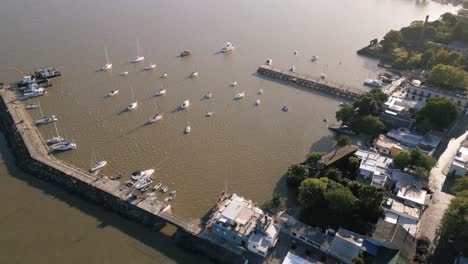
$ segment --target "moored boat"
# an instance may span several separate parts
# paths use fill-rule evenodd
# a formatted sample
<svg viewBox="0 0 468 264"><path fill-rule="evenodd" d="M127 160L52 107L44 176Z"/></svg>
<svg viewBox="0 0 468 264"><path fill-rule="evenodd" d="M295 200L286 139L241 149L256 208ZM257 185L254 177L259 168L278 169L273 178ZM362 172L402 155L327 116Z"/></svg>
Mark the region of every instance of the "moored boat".
<svg viewBox="0 0 468 264"><path fill-rule="evenodd" d="M107 165L108 163L107 161L103 160L104 161L99 161L94 164L94 165L90 170L90 172L95 172L101 169Z"/></svg>
<svg viewBox="0 0 468 264"><path fill-rule="evenodd" d="M160 91L155 94L155 96L161 96L166 94L167 90L165 89L161 89Z"/></svg>
<svg viewBox="0 0 468 264"><path fill-rule="evenodd" d="M181 110L182 109L185 109L189 107L190 106L190 102L188 99L184 101L183 104L180 105Z"/></svg>
<svg viewBox="0 0 468 264"><path fill-rule="evenodd" d="M245 92L240 92L235 95L235 99L237 99L237 100L242 98L245 97Z"/></svg>
<svg viewBox="0 0 468 264"><path fill-rule="evenodd" d="M162 119L163 118L163 114L157 114L149 118L148 123L154 123Z"/></svg>
<svg viewBox="0 0 468 264"><path fill-rule="evenodd" d="M191 132L191 127L189 126L187 126L184 131L185 134L187 134Z"/></svg>
<svg viewBox="0 0 468 264"><path fill-rule="evenodd" d="M365 85L373 87L382 87L383 84L382 81L375 79L366 79L364 82Z"/></svg>
<svg viewBox="0 0 468 264"><path fill-rule="evenodd" d="M182 57L188 56L192 54L192 51L190 50L185 50L181 52L180 55Z"/></svg>
<svg viewBox="0 0 468 264"><path fill-rule="evenodd" d="M44 117L35 121L36 125L47 124L54 122L58 120L56 116L54 115L53 115L49 117Z"/></svg>
<svg viewBox="0 0 468 264"><path fill-rule="evenodd" d="M54 151L62 151L73 150L77 148L77 146L74 142L68 141L64 141L59 143L58 143L51 146L51 149Z"/></svg>
<svg viewBox="0 0 468 264"><path fill-rule="evenodd" d="M27 105L26 108L26 109L30 110L38 108L38 105L36 104L29 104L31 105Z"/></svg>
<svg viewBox="0 0 468 264"><path fill-rule="evenodd" d="M225 48L224 46L221 50L222 53L224 53L234 50L234 45L232 43L228 42L227 42L225 46Z"/></svg>
<svg viewBox="0 0 468 264"><path fill-rule="evenodd" d="M190 75L191 78L194 78L199 76L199 73L197 72L192 72Z"/></svg>
<svg viewBox="0 0 468 264"><path fill-rule="evenodd" d="M119 92L119 90L111 90L108 95L110 97L117 95Z"/></svg>
<svg viewBox="0 0 468 264"><path fill-rule="evenodd" d="M148 71L156 68L157 65L155 64L150 64L143 69L146 71Z"/></svg>

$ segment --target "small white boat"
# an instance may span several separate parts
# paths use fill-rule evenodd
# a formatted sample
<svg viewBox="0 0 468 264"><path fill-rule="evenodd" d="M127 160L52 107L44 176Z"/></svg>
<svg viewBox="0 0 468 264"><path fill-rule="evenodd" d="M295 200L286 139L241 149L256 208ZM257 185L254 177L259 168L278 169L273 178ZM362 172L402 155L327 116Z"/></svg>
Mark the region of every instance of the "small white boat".
<svg viewBox="0 0 468 264"><path fill-rule="evenodd" d="M148 66L144 67L144 70L147 71L152 70L156 68L156 64L149 64Z"/></svg>
<svg viewBox="0 0 468 264"><path fill-rule="evenodd" d="M41 87L36 89L35 89L31 91L24 92L23 94L24 98L32 98L42 96L48 93L44 90L45 89Z"/></svg>
<svg viewBox="0 0 468 264"><path fill-rule="evenodd" d="M237 81L233 81L231 84L232 87L237 86L238 82Z"/></svg>
<svg viewBox="0 0 468 264"><path fill-rule="evenodd" d="M176 197L176 190L172 191L169 193L169 197L170 196L174 198Z"/></svg>
<svg viewBox="0 0 468 264"><path fill-rule="evenodd" d="M157 114L155 115L150 118L149 117L148 123L154 123L162 119L163 118L163 114Z"/></svg>
<svg viewBox="0 0 468 264"><path fill-rule="evenodd" d="M263 89L260 89L258 92L259 95L263 94Z"/></svg>
<svg viewBox="0 0 468 264"><path fill-rule="evenodd" d="M135 186L136 189L139 190L149 186L153 183L153 181L150 177L146 177L136 183Z"/></svg>
<svg viewBox="0 0 468 264"><path fill-rule="evenodd" d="M137 38L137 45L138 55L131 60L132 63L135 63L139 62L144 61L144 56L142 56L140 51L139 42Z"/></svg>
<svg viewBox="0 0 468 264"><path fill-rule="evenodd" d="M339 106L346 106L350 104L346 102L340 102Z"/></svg>
<svg viewBox="0 0 468 264"><path fill-rule="evenodd" d="M185 109L189 107L190 106L190 102L188 99L184 101L183 104L180 105L181 110L182 109Z"/></svg>
<svg viewBox="0 0 468 264"><path fill-rule="evenodd" d="M153 174L155 170L153 169L147 169L149 170L141 171L136 171L132 173L131 178L134 180L139 180L145 177L149 177Z"/></svg>
<svg viewBox="0 0 468 264"><path fill-rule="evenodd" d="M26 108L26 109L30 110L38 108L38 105L36 104L29 104L31 105L27 105Z"/></svg>
<svg viewBox="0 0 468 264"><path fill-rule="evenodd" d="M214 112L213 111L209 111L206 115L207 117L211 117L212 116Z"/></svg>
<svg viewBox="0 0 468 264"><path fill-rule="evenodd" d="M311 61L313 61L313 62L318 60L319 57L314 55L313 57L312 55Z"/></svg>
<svg viewBox="0 0 468 264"><path fill-rule="evenodd" d="M129 104L127 108L128 111L135 110L133 109L137 108L138 104L137 102L133 102Z"/></svg>
<svg viewBox="0 0 468 264"><path fill-rule="evenodd" d="M374 79L366 79L364 82L365 85L373 87L382 87L383 84L382 81Z"/></svg>
<svg viewBox="0 0 468 264"><path fill-rule="evenodd" d="M293 53L294 55L298 55L298 51L296 49Z"/></svg>
<svg viewBox="0 0 468 264"><path fill-rule="evenodd" d="M325 79L326 77L326 76L323 72L320 76L321 79Z"/></svg>
<svg viewBox="0 0 468 264"><path fill-rule="evenodd" d="M129 72L127 71L120 73L120 76L125 76L129 74Z"/></svg>
<svg viewBox="0 0 468 264"><path fill-rule="evenodd" d="M166 192L169 190L168 186L164 186L163 188L162 186L161 192L165 193Z"/></svg>
<svg viewBox="0 0 468 264"><path fill-rule="evenodd" d="M261 104L261 102L258 98L255 103L256 106L257 104L257 106Z"/></svg>
<svg viewBox="0 0 468 264"><path fill-rule="evenodd" d="M191 78L194 78L199 76L199 73L197 72L192 72L190 75Z"/></svg>
<svg viewBox="0 0 468 264"><path fill-rule="evenodd" d="M266 65L271 66L272 66L272 59L268 59L266 62Z"/></svg>
<svg viewBox="0 0 468 264"><path fill-rule="evenodd" d="M160 91L155 94L155 96L160 96L165 95L167 91L165 90L167 89L161 89Z"/></svg>
<svg viewBox="0 0 468 264"><path fill-rule="evenodd" d="M51 149L54 151L62 151L73 150L77 148L77 145L73 142L69 141L65 141L51 146Z"/></svg>
<svg viewBox="0 0 468 264"><path fill-rule="evenodd" d="M103 160L104 161L99 161L95 163L93 167L90 170L90 172L94 172L99 170L106 166L108 163L107 161Z"/></svg>
<svg viewBox="0 0 468 264"><path fill-rule="evenodd" d="M289 70L289 71L294 73L295 71L295 66L292 66Z"/></svg>
<svg viewBox="0 0 468 264"><path fill-rule="evenodd" d="M183 57L188 56L192 54L192 51L190 50L184 50L184 51L180 53L180 57Z"/></svg>
<svg viewBox="0 0 468 264"><path fill-rule="evenodd" d="M112 68L112 63L110 63L107 52L107 50L105 47L106 63L106 64L100 69L104 71L109 70Z"/></svg>
<svg viewBox="0 0 468 264"><path fill-rule="evenodd" d="M59 136L54 136L56 137L53 137L47 140L46 143L49 145L56 144L64 141L64 138Z"/></svg>
<svg viewBox="0 0 468 264"><path fill-rule="evenodd" d="M156 184L153 189L156 190L158 190L160 187L161 189L162 183L161 184L160 182Z"/></svg>
<svg viewBox="0 0 468 264"><path fill-rule="evenodd" d="M210 99L212 97L212 93L210 92L208 92L205 96L206 99Z"/></svg>
<svg viewBox="0 0 468 264"><path fill-rule="evenodd" d="M282 109L284 112L288 112L288 106L286 105L284 105Z"/></svg>
<svg viewBox="0 0 468 264"><path fill-rule="evenodd" d="M169 76L167 75L169 74L165 73L160 77L163 78L167 78Z"/></svg>
<svg viewBox="0 0 468 264"><path fill-rule="evenodd" d="M234 49L234 45L232 43L228 42L227 42L225 46L225 48L224 46L221 50L222 53L225 53L233 50Z"/></svg>
<svg viewBox="0 0 468 264"><path fill-rule="evenodd" d="M184 131L186 134L190 133L191 131L191 127L189 126L187 126Z"/></svg>
<svg viewBox="0 0 468 264"><path fill-rule="evenodd" d="M239 92L241 93L237 93L235 96L235 99L240 99L244 97L245 97L245 92Z"/></svg>
<svg viewBox="0 0 468 264"><path fill-rule="evenodd" d="M49 117L44 117L35 121L36 125L45 124L51 123L56 121L58 120L55 115L53 115Z"/></svg>
<svg viewBox="0 0 468 264"><path fill-rule="evenodd" d="M113 90L109 92L108 96L111 97L117 95L119 92L119 90Z"/></svg>

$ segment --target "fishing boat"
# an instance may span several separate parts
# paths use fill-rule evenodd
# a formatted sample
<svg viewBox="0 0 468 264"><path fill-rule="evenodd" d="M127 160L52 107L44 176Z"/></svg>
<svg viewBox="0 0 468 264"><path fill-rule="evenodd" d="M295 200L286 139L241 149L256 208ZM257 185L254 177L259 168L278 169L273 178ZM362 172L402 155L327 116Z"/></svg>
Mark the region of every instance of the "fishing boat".
<svg viewBox="0 0 468 264"><path fill-rule="evenodd" d="M119 90L111 90L108 94L109 98L110 97L117 95L119 92Z"/></svg>
<svg viewBox="0 0 468 264"><path fill-rule="evenodd" d="M272 59L267 59L266 63L265 64L269 66L272 66Z"/></svg>
<svg viewBox="0 0 468 264"><path fill-rule="evenodd" d="M207 117L211 117L212 116L214 112L213 111L209 111L206 115Z"/></svg>
<svg viewBox="0 0 468 264"><path fill-rule="evenodd" d="M62 75L60 71L57 70L53 67L47 67L49 68L40 69L35 71L34 74L35 78L40 79L49 79L57 77Z"/></svg>
<svg viewBox="0 0 468 264"><path fill-rule="evenodd" d="M107 50L105 47L106 64L100 69L104 71L109 70L112 68L112 63L110 63L107 52Z"/></svg>
<svg viewBox="0 0 468 264"><path fill-rule="evenodd" d="M169 187L167 186L165 186L161 188L161 192L166 193L169 189Z"/></svg>
<svg viewBox="0 0 468 264"><path fill-rule="evenodd" d="M136 171L131 174L131 177L132 179L137 181L145 177L149 177L153 174L155 170L153 169L147 169L149 170L141 171Z"/></svg>
<svg viewBox="0 0 468 264"><path fill-rule="evenodd" d="M137 63L143 61L144 61L144 56L142 56L140 50L139 41L137 38L137 52L138 52L137 56L132 59L131 62L133 63Z"/></svg>
<svg viewBox="0 0 468 264"><path fill-rule="evenodd" d="M288 110L289 110L287 105L284 105L282 109L284 112L288 112Z"/></svg>
<svg viewBox="0 0 468 264"><path fill-rule="evenodd" d="M210 99L212 97L212 93L210 92L208 92L205 96L206 99Z"/></svg>
<svg viewBox="0 0 468 264"><path fill-rule="evenodd" d="M190 75L191 78L194 78L199 76L199 73L197 72L192 72Z"/></svg>
<svg viewBox="0 0 468 264"><path fill-rule="evenodd" d="M190 102L188 99L184 101L183 104L180 105L181 110L182 109L185 109L189 107L190 106Z"/></svg>
<svg viewBox="0 0 468 264"><path fill-rule="evenodd" d="M54 151L62 151L73 150L77 148L77 146L74 142L70 141L64 141L59 143L58 143L51 146L51 149Z"/></svg>
<svg viewBox="0 0 468 264"><path fill-rule="evenodd" d="M165 73L160 77L163 78L167 78L169 76L167 75L169 74Z"/></svg>
<svg viewBox="0 0 468 264"><path fill-rule="evenodd" d="M50 145L59 143L64 141L64 138L59 135L58 129L55 122L54 121L54 126L56 131L56 135L58 136L55 136L47 140L46 141L47 144Z"/></svg>
<svg viewBox="0 0 468 264"><path fill-rule="evenodd" d="M185 134L187 134L191 132L191 127L189 126L187 126L184 131Z"/></svg>
<svg viewBox="0 0 468 264"><path fill-rule="evenodd" d="M232 87L237 86L238 82L237 81L233 81L231 84Z"/></svg>
<svg viewBox="0 0 468 264"><path fill-rule="evenodd" d="M120 75L121 76L125 76L129 74L129 72L127 71L123 71L125 72L121 72Z"/></svg>
<svg viewBox="0 0 468 264"><path fill-rule="evenodd" d="M54 122L58 120L55 115L53 115L49 117L44 117L35 121L36 125L47 124Z"/></svg>
<svg viewBox="0 0 468 264"><path fill-rule="evenodd" d="M235 99L239 100L240 99L244 97L245 97L245 92L239 92L241 93L237 93L235 96Z"/></svg>
<svg viewBox="0 0 468 264"><path fill-rule="evenodd" d="M156 191L160 188L161 188L162 184L162 182L161 184L160 182L156 184L153 189Z"/></svg>
<svg viewBox="0 0 468 264"><path fill-rule="evenodd" d="M225 46L225 48L224 46L221 50L222 53L224 53L234 50L234 48L235 48L233 44L229 42L227 42Z"/></svg>
<svg viewBox="0 0 468 264"><path fill-rule="evenodd" d="M135 110L133 109L137 108L138 104L137 101L135 101L134 97L133 88L131 87L130 86L132 99L133 102L132 102L128 105L127 110L130 111Z"/></svg>
<svg viewBox="0 0 468 264"><path fill-rule="evenodd" d="M31 105L27 105L26 108L26 109L30 110L38 108L38 105L36 104L29 104Z"/></svg>
<svg viewBox="0 0 468 264"><path fill-rule="evenodd" d="M104 161L99 161L94 164L94 165L90 170L90 172L95 172L101 169L107 165L108 163L107 161L103 160Z"/></svg>
<svg viewBox="0 0 468 264"><path fill-rule="evenodd" d="M261 102L258 98L255 103L255 105L259 106L261 103Z"/></svg>
<svg viewBox="0 0 468 264"><path fill-rule="evenodd" d="M141 180L140 180L135 184L135 188L138 190L140 190L151 185L153 182L153 181L150 177L146 177Z"/></svg>
<svg viewBox="0 0 468 264"><path fill-rule="evenodd" d="M317 61L319 57L315 55L313 57L312 55L311 61L315 62L316 61Z"/></svg>
<svg viewBox="0 0 468 264"><path fill-rule="evenodd" d="M160 91L155 94L155 96L161 96L166 94L167 90L165 89L161 89Z"/></svg>
<svg viewBox="0 0 468 264"><path fill-rule="evenodd" d="M156 68L156 64L150 64L143 69L146 71L148 71Z"/></svg>
<svg viewBox="0 0 468 264"><path fill-rule="evenodd" d="M192 54L192 51L190 50L185 50L181 52L180 55L182 57L188 56Z"/></svg>
<svg viewBox="0 0 468 264"><path fill-rule="evenodd" d="M154 123L162 119L163 118L163 114L159 114L159 113L149 118L148 123Z"/></svg>

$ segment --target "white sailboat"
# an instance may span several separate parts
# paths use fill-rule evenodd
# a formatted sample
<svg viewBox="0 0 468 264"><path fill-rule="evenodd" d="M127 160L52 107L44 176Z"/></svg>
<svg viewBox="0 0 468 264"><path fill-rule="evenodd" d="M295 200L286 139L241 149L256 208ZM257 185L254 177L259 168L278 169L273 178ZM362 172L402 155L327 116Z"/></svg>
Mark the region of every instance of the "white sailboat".
<svg viewBox="0 0 468 264"><path fill-rule="evenodd" d="M48 124L54 122L58 120L56 116L54 115L49 116L51 117L44 117L43 114L41 106L39 102L38 103L39 108L42 118L39 119L35 121L36 126L37 125Z"/></svg>
<svg viewBox="0 0 468 264"><path fill-rule="evenodd" d="M140 62L144 60L144 56L142 56L140 50L139 41L137 38L137 47L138 55L131 60L132 63L136 63Z"/></svg>
<svg viewBox="0 0 468 264"><path fill-rule="evenodd" d="M147 71L155 69L157 65L152 63L151 63L143 69L146 71Z"/></svg>
<svg viewBox="0 0 468 264"><path fill-rule="evenodd" d="M110 97L117 95L119 92L119 90L111 90L108 94L109 98Z"/></svg>
<svg viewBox="0 0 468 264"><path fill-rule="evenodd" d="M154 123L162 119L163 117L163 113L157 113L157 114L149 118L148 123ZM159 112L160 108L159 110L159 105L156 103L158 109L157 109Z"/></svg>
<svg viewBox="0 0 468 264"><path fill-rule="evenodd" d="M231 84L232 87L237 86L238 82L237 81L233 81Z"/></svg>
<svg viewBox="0 0 468 264"><path fill-rule="evenodd" d="M92 167L90 168L90 172L95 172L101 169L107 165L109 163L105 160L99 161L96 160L96 156L95 154L94 147L92 152L93 160L92 162L94 163Z"/></svg>
<svg viewBox="0 0 468 264"><path fill-rule="evenodd" d="M185 109L189 107L190 106L190 102L188 99L184 101L183 104L180 105L181 110L182 109Z"/></svg>
<svg viewBox="0 0 468 264"><path fill-rule="evenodd" d="M60 136L55 122L54 121L54 125L56 133L57 136L55 136L47 140L46 143L49 145L56 144L64 141L64 138Z"/></svg>
<svg viewBox="0 0 468 264"><path fill-rule="evenodd" d="M134 87L130 86L131 91L132 101L128 106L127 109L128 111L135 110L133 109L137 108L138 104L137 101L135 101L134 97L133 88Z"/></svg>
<svg viewBox="0 0 468 264"><path fill-rule="evenodd" d="M258 98L255 103L255 105L259 106L261 103L261 102Z"/></svg>
<svg viewBox="0 0 468 264"><path fill-rule="evenodd" d="M237 93L235 96L235 99L239 100L240 99L244 97L245 97L245 92L239 92L241 93Z"/></svg>
<svg viewBox="0 0 468 264"><path fill-rule="evenodd" d="M112 63L110 63L107 52L107 50L105 47L106 64L100 69L104 71L109 70L112 68Z"/></svg>

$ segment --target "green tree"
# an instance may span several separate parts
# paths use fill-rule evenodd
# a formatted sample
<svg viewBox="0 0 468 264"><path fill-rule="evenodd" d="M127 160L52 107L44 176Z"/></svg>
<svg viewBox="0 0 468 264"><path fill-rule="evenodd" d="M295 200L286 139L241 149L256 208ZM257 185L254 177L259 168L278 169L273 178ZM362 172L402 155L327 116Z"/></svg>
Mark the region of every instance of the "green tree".
<svg viewBox="0 0 468 264"><path fill-rule="evenodd" d="M299 203L303 209L306 208L311 208L315 206L324 199L324 195L328 187L329 179L325 178L308 178L302 182L299 188L299 195L298 199Z"/></svg>
<svg viewBox="0 0 468 264"><path fill-rule="evenodd" d="M423 179L428 180L430 175L430 171L428 169L421 167L415 167L414 171L412 173L415 177Z"/></svg>
<svg viewBox="0 0 468 264"><path fill-rule="evenodd" d="M363 97L354 102L353 106L355 110L357 107L357 111L361 116L368 115L378 115L378 114L380 110L380 106L379 103L371 96L367 95Z"/></svg>
<svg viewBox="0 0 468 264"><path fill-rule="evenodd" d="M290 166L289 167L287 173L286 172L287 178L287 183L292 186L296 187L300 185L302 181L308 177L309 171L308 166L307 166L300 164L294 164Z"/></svg>
<svg viewBox="0 0 468 264"><path fill-rule="evenodd" d="M355 120L351 123L351 128L355 130L356 131L364 133L370 135L377 135L382 132L385 127L385 125L376 117L371 115L367 115L367 116L360 117Z"/></svg>
<svg viewBox="0 0 468 264"><path fill-rule="evenodd" d="M354 113L354 108L351 106L342 106L341 109L336 112L336 118L338 121L342 121L345 124L349 124L352 120Z"/></svg>
<svg viewBox="0 0 468 264"><path fill-rule="evenodd" d="M272 196L271 202L271 206L274 210L279 211L283 210L285 208L286 202L286 198L279 193L278 192L274 192Z"/></svg>
<svg viewBox="0 0 468 264"><path fill-rule="evenodd" d="M324 195L325 199L328 203L329 208L339 215L349 212L353 210L358 200L352 193L349 189L342 187L336 188L338 189L328 191Z"/></svg>
<svg viewBox="0 0 468 264"><path fill-rule="evenodd" d="M450 90L463 92L468 90L468 73L462 69L450 65L439 64L435 65L427 78L427 81L437 86Z"/></svg>
<svg viewBox="0 0 468 264"><path fill-rule="evenodd" d="M359 176L359 172L360 162L359 158L358 158L354 156L350 156L347 163L346 177L353 180L357 178Z"/></svg>
<svg viewBox="0 0 468 264"><path fill-rule="evenodd" d="M305 163L311 167L315 167L317 162L325 155L327 154L323 152L312 151L314 152L310 152L307 156Z"/></svg>
<svg viewBox="0 0 468 264"><path fill-rule="evenodd" d="M336 182L340 182L343 175L341 171L338 169L333 167L326 170L323 176Z"/></svg>
<svg viewBox="0 0 468 264"><path fill-rule="evenodd" d="M453 246L459 251L463 252L464 254L468 254L468 227L468 192L461 192L465 195L457 195L452 199L448 208L445 213L443 220L443 227L442 236L453 241Z"/></svg>
<svg viewBox="0 0 468 264"><path fill-rule="evenodd" d="M410 153L405 151L400 151L393 159L393 163L397 168L402 169L403 169L409 166L410 164L411 157Z"/></svg>
<svg viewBox="0 0 468 264"><path fill-rule="evenodd" d="M464 191L468 191L468 177L461 177L455 181L454 188L453 186L452 191L456 194L460 193Z"/></svg>
<svg viewBox="0 0 468 264"><path fill-rule="evenodd" d="M421 152L419 148L416 148L410 151L410 163L412 166L419 167L423 168L427 170L430 170L436 165L437 161L433 158Z"/></svg>
<svg viewBox="0 0 468 264"><path fill-rule="evenodd" d="M390 30L384 37L382 41L381 40L382 50L386 53L390 53L396 48L397 48L402 40L402 37L400 31Z"/></svg>
<svg viewBox="0 0 468 264"><path fill-rule="evenodd" d="M420 125L429 122L434 129L441 130L445 129L457 118L459 110L456 104L450 100L446 98L442 97L434 97L429 99L428 103L419 111L416 114L416 125L418 130L422 130Z"/></svg>
<svg viewBox="0 0 468 264"><path fill-rule="evenodd" d="M349 136L343 135L339 135L337 139L337 145L341 147L348 145L350 145L352 142L351 138Z"/></svg>

